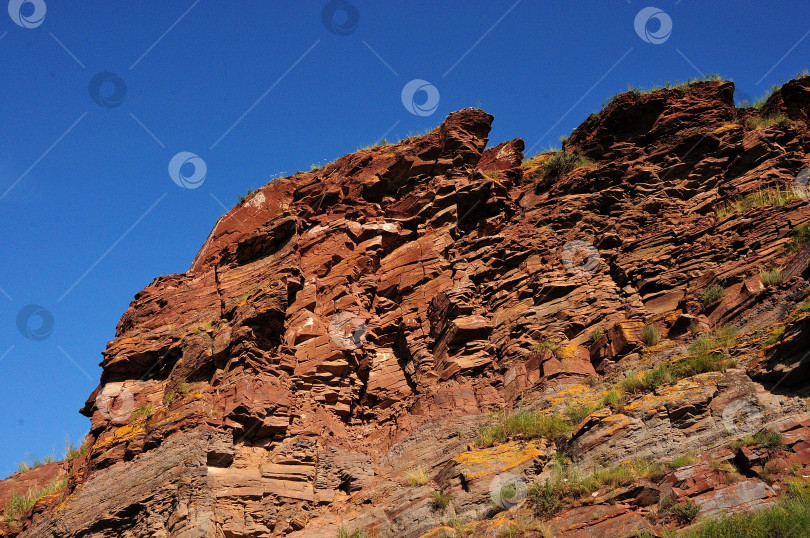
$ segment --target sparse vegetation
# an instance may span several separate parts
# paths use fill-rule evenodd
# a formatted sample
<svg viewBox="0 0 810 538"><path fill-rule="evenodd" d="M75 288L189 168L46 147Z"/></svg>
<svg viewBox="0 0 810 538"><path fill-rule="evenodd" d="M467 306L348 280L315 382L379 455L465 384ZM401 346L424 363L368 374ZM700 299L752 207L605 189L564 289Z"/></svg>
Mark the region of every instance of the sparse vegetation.
<svg viewBox="0 0 810 538"><path fill-rule="evenodd" d="M672 384L681 379L712 371L725 371L733 362L725 353L714 351L715 345L719 341L712 337L706 340L700 340L690 346L689 351L692 355L670 362L661 364L655 368L642 374L630 375L620 382L619 387L623 392L630 393L648 392L653 391L663 384Z"/></svg>
<svg viewBox="0 0 810 538"><path fill-rule="evenodd" d="M662 336L656 324L648 324L642 328L640 336L643 343L647 346L653 346L658 344Z"/></svg>
<svg viewBox="0 0 810 538"><path fill-rule="evenodd" d="M799 251L810 239L810 223L797 226L797 227L793 229L791 240L785 248L786 253L794 253Z"/></svg>
<svg viewBox="0 0 810 538"><path fill-rule="evenodd" d="M66 435L65 444L65 452L64 459L70 461L78 458L83 456L87 453L88 449L87 444L83 441L77 449Z"/></svg>
<svg viewBox="0 0 810 538"><path fill-rule="evenodd" d="M596 341L600 339L604 334L603 330L598 328L591 333L591 340L595 342Z"/></svg>
<svg viewBox="0 0 810 538"><path fill-rule="evenodd" d="M775 481L778 474L787 470L787 468L784 462L780 460L776 460L772 459L764 463L762 471L759 474L760 478L771 485Z"/></svg>
<svg viewBox="0 0 810 538"><path fill-rule="evenodd" d="M188 383L184 382L178 385L177 390L180 395L184 396L188 395L190 391L190 387Z"/></svg>
<svg viewBox="0 0 810 538"><path fill-rule="evenodd" d="M806 481L795 481L789 484L789 492L782 497L777 503L766 508L750 512L744 512L723 516L718 519L704 521L683 535L684 538L741 538L808 537L807 531L810 527L810 487Z"/></svg>
<svg viewBox="0 0 810 538"><path fill-rule="evenodd" d="M776 343L784 333L786 329L785 325L780 325L772 332L768 336L763 339L761 343L762 347L767 347Z"/></svg>
<svg viewBox="0 0 810 538"><path fill-rule="evenodd" d="M545 350L551 351L554 356L558 358L561 352L562 345L558 342L548 339L546 339L536 344L532 344L529 349L533 353L539 353Z"/></svg>
<svg viewBox="0 0 810 538"><path fill-rule="evenodd" d="M244 203L255 191L250 189L249 188L244 196L240 196L238 197L239 203Z"/></svg>
<svg viewBox="0 0 810 538"><path fill-rule="evenodd" d="M581 155L575 150L571 152L562 149L556 151L547 159L541 165L541 177L548 178L561 177L579 167L591 165L592 161Z"/></svg>
<svg viewBox="0 0 810 538"><path fill-rule="evenodd" d="M27 460L19 463L17 467L18 472L23 473L50 463L54 462L54 457L52 453L41 458L29 455Z"/></svg>
<svg viewBox="0 0 810 538"><path fill-rule="evenodd" d="M501 412L495 415L493 423L482 428L476 439L476 446L486 447L503 442L513 437L520 437L524 439L545 438L557 442L561 441L573 427L570 420L557 413L549 413L545 411L537 411L519 410L512 413Z"/></svg>
<svg viewBox="0 0 810 538"><path fill-rule="evenodd" d="M671 460L668 464L671 468L675 469L696 463L699 460L693 455L687 454L677 456Z"/></svg>
<svg viewBox="0 0 810 538"><path fill-rule="evenodd" d="M691 344L687 348L689 353L693 355L705 355L711 353L713 350L722 349L726 350L734 346L736 342L736 332L732 325L723 325L710 334L702 334Z"/></svg>
<svg viewBox="0 0 810 538"><path fill-rule="evenodd" d="M413 487L426 485L430 480L430 478L425 468L423 467L419 467L406 471L404 477L409 486Z"/></svg>
<svg viewBox="0 0 810 538"><path fill-rule="evenodd" d="M749 129L758 130L765 129L777 125L786 126L790 125L790 120L783 115L779 114L773 116L761 117L748 117L745 124Z"/></svg>
<svg viewBox="0 0 810 538"><path fill-rule="evenodd" d="M695 293L698 299L705 309L722 299L726 293L724 287L717 285L710 285Z"/></svg>
<svg viewBox="0 0 810 538"><path fill-rule="evenodd" d="M789 189L781 186L777 186L759 190L755 192L747 194L735 200L720 205L716 208L715 212L718 219L723 219L729 216L743 213L751 208L764 207L782 207L791 202L801 198L800 194L793 189Z"/></svg>
<svg viewBox="0 0 810 538"><path fill-rule="evenodd" d="M552 477L543 482L536 483L529 488L528 496L538 517L546 519L558 513L562 508L565 502L578 499L583 502L589 501L593 493L604 489L605 491L630 484L642 477L657 482L666 474L666 467L659 463L638 459L623 465L598 469L589 474L583 475L580 469L566 458L558 456L559 452L555 457L555 462L552 468Z"/></svg>
<svg viewBox="0 0 810 538"><path fill-rule="evenodd" d="M135 408L134 408L130 416L130 420L137 420L141 418L148 421L154 414L154 410L152 404L143 404Z"/></svg>
<svg viewBox="0 0 810 538"><path fill-rule="evenodd" d="M703 78L689 78L685 81L675 81L673 84L670 80L657 85L652 86L648 88L628 87L628 92L632 92L636 95L647 95L663 89L676 89L685 90L694 83L706 81L720 81L724 79L717 73L706 74ZM608 101L609 102L615 98L615 96Z"/></svg>
<svg viewBox="0 0 810 538"><path fill-rule="evenodd" d="M741 475L733 463L717 458L711 458L706 462L712 470L721 474L724 482L728 484L735 483L741 479Z"/></svg>
<svg viewBox="0 0 810 538"><path fill-rule="evenodd" d="M356 528L352 531L347 530L343 527L339 527L337 534L337 538L370 538L370 535L366 532Z"/></svg>
<svg viewBox="0 0 810 538"><path fill-rule="evenodd" d="M167 407L171 406L178 398L176 394L172 391L168 391L164 396L164 402Z"/></svg>
<svg viewBox="0 0 810 538"><path fill-rule="evenodd" d="M692 500L690 499L685 502L671 507L670 511L680 523L685 524L691 523L696 517L700 510L700 506Z"/></svg>
<svg viewBox="0 0 810 538"><path fill-rule="evenodd" d="M610 406L614 411L620 412L623 410L626 398L624 391L619 386L606 392L601 401L601 406Z"/></svg>
<svg viewBox="0 0 810 538"><path fill-rule="evenodd" d="M768 270L764 270L760 272L760 277L762 281L765 286L770 286L777 285L783 282L784 278L783 269L782 267L776 267Z"/></svg>
<svg viewBox="0 0 810 538"><path fill-rule="evenodd" d="M784 443L782 435L780 433L767 430L761 430L753 434L734 441L730 444L731 449L735 451L744 446L761 445L771 449L778 449L782 448Z"/></svg>
<svg viewBox="0 0 810 538"><path fill-rule="evenodd" d="M449 504L452 498L448 495L446 495L439 491L434 491L431 496L432 507L437 510L444 510Z"/></svg>
<svg viewBox="0 0 810 538"><path fill-rule="evenodd" d="M8 501L4 509L4 517L9 524L24 515L33 507L37 500L47 495L53 494L66 487L67 483L66 479L55 481L41 489L32 489L23 494L14 493Z"/></svg>

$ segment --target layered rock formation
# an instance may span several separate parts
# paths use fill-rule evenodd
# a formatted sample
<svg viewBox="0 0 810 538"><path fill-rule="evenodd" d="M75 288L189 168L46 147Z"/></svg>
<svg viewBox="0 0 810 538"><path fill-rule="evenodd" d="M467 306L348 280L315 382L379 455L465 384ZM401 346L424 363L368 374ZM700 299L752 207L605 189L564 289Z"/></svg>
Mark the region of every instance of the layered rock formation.
<svg viewBox="0 0 810 538"><path fill-rule="evenodd" d="M384 536L495 535L532 513L532 501L500 502L500 484L530 485L549 477L557 452L584 466L619 464L636 457L665 462L690 451L733 463L745 476L730 485L707 460L676 468L658 479L595 492L590 503L572 502L547 522L544 533L563 536L629 536L679 523L659 509L664 499L695 501L702 517L763 506L777 498L778 479L763 481L763 447L728 447L743 430L728 418L742 409L756 428L784 433L783 456L796 473L810 473L810 411L806 401L808 318L803 308L810 276L810 251L793 238L810 217L801 171L810 165L810 77L787 82L760 110L734 108L732 82L708 81L646 94L623 93L577 128L563 145L566 155L546 154L525 160L520 138L486 149L492 117L479 109L455 112L430 133L347 155L321 169L271 181L219 219L187 272L157 278L135 297L103 354L101 382L81 411L92 419L86 455L61 465L69 478L63 491L41 498L28 515L1 528L8 536L164 536L205 537L336 536L340 528ZM733 327L736 342L724 344L736 364L725 370L682 376L646 392L628 393L622 406L595 405L613 382L684 355L693 339L722 326ZM495 410L519 409L562 413L583 405L593 407L561 438L507 438L487 447L475 441ZM654 326L665 338L655 346L641 343L642 328ZM0 487L23 490L24 473L0 482ZM785 268L779 280L763 276L777 266ZM405 480L417 468L427 480Z"/></svg>

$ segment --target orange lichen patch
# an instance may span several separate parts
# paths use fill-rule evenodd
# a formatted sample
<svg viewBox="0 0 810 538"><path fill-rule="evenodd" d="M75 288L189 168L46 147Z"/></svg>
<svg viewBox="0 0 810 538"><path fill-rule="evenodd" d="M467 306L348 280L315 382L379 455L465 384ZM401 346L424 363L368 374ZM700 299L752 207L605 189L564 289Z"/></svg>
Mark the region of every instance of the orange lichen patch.
<svg viewBox="0 0 810 538"><path fill-rule="evenodd" d="M735 123L725 123L713 131L713 134L715 134L731 130L738 129L742 129L742 125Z"/></svg>
<svg viewBox="0 0 810 538"><path fill-rule="evenodd" d="M137 336L128 337L114 340L110 343L109 352L116 349L133 343L142 341L143 339Z"/></svg>
<svg viewBox="0 0 810 538"><path fill-rule="evenodd" d="M441 526L436 528L435 528L426 533L421 535L419 538L438 538L449 535L452 536L456 534L453 528L446 526Z"/></svg>
<svg viewBox="0 0 810 538"><path fill-rule="evenodd" d="M625 404L625 409L629 411L639 410L644 411L649 415L665 410L665 404L672 402L683 401L695 397L705 390L707 386L716 386L725 375L721 372L706 372L679 381L675 384L662 386L658 389L656 394L648 393L639 398Z"/></svg>
<svg viewBox="0 0 810 538"><path fill-rule="evenodd" d="M593 419L598 419L602 420L610 416L612 412L609 408L602 408L591 413L572 430L572 436L575 437L581 433L581 431L588 422Z"/></svg>
<svg viewBox="0 0 810 538"><path fill-rule="evenodd" d="M91 450L103 449L116 444L130 440L146 432L146 424L150 421L144 418L141 418L131 423L117 428L111 432L106 432L100 436L96 442L92 447ZM159 428L182 420L193 414L193 410L186 409L182 409L169 414L160 421L150 424L153 429ZM203 393L190 393L184 398L184 402L198 399L205 400ZM155 413L164 412L168 412L167 408L160 406L155 411Z"/></svg>
<svg viewBox="0 0 810 538"><path fill-rule="evenodd" d="M606 437L612 436L616 432L628 426L631 422L631 418L623 414L618 414L614 415L610 415L602 419L601 424L608 427L607 431L603 435Z"/></svg>
<svg viewBox="0 0 810 538"><path fill-rule="evenodd" d="M546 400L550 405L552 409L561 406L569 406L592 405L600 401L604 394L603 392L596 392L590 387L584 384L578 383L579 384L570 385L551 396L546 397Z"/></svg>
<svg viewBox="0 0 810 538"><path fill-rule="evenodd" d="M578 346L576 344L572 344L568 343L560 346L557 352L559 359L565 359L572 358Z"/></svg>
<svg viewBox="0 0 810 538"><path fill-rule="evenodd" d="M115 429L111 432L106 432L99 437L95 444L91 447L91 451L94 451L135 438L145 431L145 421L140 421L134 423L125 425Z"/></svg>
<svg viewBox="0 0 810 538"><path fill-rule="evenodd" d="M646 347L642 350L645 355L665 350L676 346L677 345L674 341L670 340L666 340L662 338L658 343L652 346Z"/></svg>
<svg viewBox="0 0 810 538"><path fill-rule="evenodd" d="M453 460L458 463L474 469L474 472L464 472L466 478L476 478L502 472L516 467L533 458L547 454L547 442L541 439L526 442L513 441L500 445L477 451L463 452Z"/></svg>

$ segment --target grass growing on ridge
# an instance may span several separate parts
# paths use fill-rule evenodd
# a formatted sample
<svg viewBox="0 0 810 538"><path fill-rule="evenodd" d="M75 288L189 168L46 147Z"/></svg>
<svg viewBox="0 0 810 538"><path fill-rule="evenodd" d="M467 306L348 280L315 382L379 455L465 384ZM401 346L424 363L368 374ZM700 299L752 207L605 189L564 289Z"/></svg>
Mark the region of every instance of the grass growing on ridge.
<svg viewBox="0 0 810 538"><path fill-rule="evenodd" d="M562 344L549 339L546 339L536 344L532 344L529 349L533 353L539 353L545 350L551 351L554 356L558 358L561 352Z"/></svg>
<svg viewBox="0 0 810 538"><path fill-rule="evenodd" d="M760 430L754 434L743 437L734 441L730 444L731 449L735 451L744 446L749 446L759 444L766 446L767 448L776 449L782 448L784 444L783 437L780 433L767 430Z"/></svg>
<svg viewBox="0 0 810 538"><path fill-rule="evenodd" d="M593 493L601 490L605 491L630 484L643 477L656 483L667 473L666 466L660 463L637 459L626 464L596 469L592 472L585 474L579 467L557 453L550 478L542 482L537 482L529 488L528 495L533 504L536 515L543 519L547 519L560 511L566 501L579 499L587 501Z"/></svg>
<svg viewBox="0 0 810 538"><path fill-rule="evenodd" d="M794 190L779 186L753 192L732 201L723 204L717 207L715 212L718 219L723 219L731 215L743 213L752 208L769 206L776 207L782 207L789 203L801 198L800 194Z"/></svg>
<svg viewBox="0 0 810 538"><path fill-rule="evenodd" d="M764 117L748 117L745 123L747 128L754 130L761 130L777 125L786 126L790 125L790 120L781 114Z"/></svg>
<svg viewBox="0 0 810 538"><path fill-rule="evenodd" d="M698 338L688 349L690 355L672 362L664 363L649 371L640 374L630 375L620 382L618 387L621 391L630 394L653 391L662 385L676 383L679 379L687 378L702 373L714 371L725 371L733 362L726 353L717 349L731 347L734 342L733 328L725 327L711 335L704 335Z"/></svg>
<svg viewBox="0 0 810 538"><path fill-rule="evenodd" d="M784 279L783 267L776 267L769 270L764 270L760 272L760 277L764 285L767 286L777 285L781 283Z"/></svg>
<svg viewBox="0 0 810 538"><path fill-rule="evenodd" d="M785 248L787 253L794 253L799 251L810 239L810 222L799 226L793 229L791 240Z"/></svg>
<svg viewBox="0 0 810 538"><path fill-rule="evenodd" d="M724 287L717 285L710 285L698 291L696 294L704 309L722 299L726 293Z"/></svg>
<svg viewBox="0 0 810 538"><path fill-rule="evenodd" d="M810 485L805 481L795 481L789 485L789 491L775 504L763 509L724 516L714 520L706 520L684 534L682 538L763 538L780 537L805 538L810 537Z"/></svg>
<svg viewBox="0 0 810 538"><path fill-rule="evenodd" d="M404 477L409 486L415 487L425 485L431 480L425 468L423 467L416 467L418 468L411 469L405 472Z"/></svg>
<svg viewBox="0 0 810 538"><path fill-rule="evenodd" d="M67 483L66 479L57 480L42 488L38 489L31 489L23 494L13 494L4 508L4 518L10 523L15 520L24 515L33 507L37 500L45 496L56 492L66 487Z"/></svg>
<svg viewBox="0 0 810 538"><path fill-rule="evenodd" d="M649 324L642 328L640 336L643 343L647 346L653 346L657 344L660 340L662 336L658 327L654 324Z"/></svg>
<svg viewBox="0 0 810 538"><path fill-rule="evenodd" d="M351 532L343 527L339 527L337 534L337 538L370 538L370 535L366 532L359 529L355 529Z"/></svg>
<svg viewBox="0 0 810 538"><path fill-rule="evenodd" d="M564 417L558 413L549 413L545 411L537 411L519 410L511 413L503 412L495 414L493 423L483 427L476 438L476 445L480 447L492 446L497 442L504 442L509 438L519 436L525 439L544 438L557 442L561 441L573 427L572 420Z"/></svg>
<svg viewBox="0 0 810 538"><path fill-rule="evenodd" d="M560 177L579 167L587 166L593 163L584 156L579 155L577 151L569 152L562 150L558 150L549 158L541 164L542 176L547 178Z"/></svg>
<svg viewBox="0 0 810 538"><path fill-rule="evenodd" d="M17 467L17 472L23 473L42 466L51 463L55 461L53 455L49 454L41 458L29 455L28 460L20 462Z"/></svg>

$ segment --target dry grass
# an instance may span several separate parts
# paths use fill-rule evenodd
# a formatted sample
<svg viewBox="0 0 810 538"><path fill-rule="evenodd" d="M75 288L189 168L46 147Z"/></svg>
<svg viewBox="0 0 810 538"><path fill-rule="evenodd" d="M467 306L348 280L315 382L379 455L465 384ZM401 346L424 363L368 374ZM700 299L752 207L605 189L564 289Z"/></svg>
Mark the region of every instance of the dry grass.
<svg viewBox="0 0 810 538"><path fill-rule="evenodd" d="M653 346L659 343L661 339L661 334L659 328L654 324L649 324L644 326L641 332L640 336L643 343L647 346Z"/></svg>
<svg viewBox="0 0 810 538"><path fill-rule="evenodd" d="M418 467L409 470L405 472L404 477L409 486L416 487L425 485L429 483L430 479L429 475L424 467Z"/></svg>
<svg viewBox="0 0 810 538"><path fill-rule="evenodd" d="M790 125L790 120L781 114L765 117L750 117L746 119L746 125L749 129L758 130L765 129L777 125L781 125L786 126Z"/></svg>
<svg viewBox="0 0 810 538"><path fill-rule="evenodd" d="M43 497L54 493L66 487L67 483L66 479L62 479L53 482L41 489L33 489L29 490L24 494L13 494L7 503L4 509L4 518L10 523L25 515L34 505L36 501Z"/></svg>
<svg viewBox="0 0 810 538"><path fill-rule="evenodd" d="M760 277L764 285L767 286L777 285L783 282L784 278L783 267L776 267L768 270L764 270L760 272Z"/></svg>
<svg viewBox="0 0 810 538"><path fill-rule="evenodd" d="M715 211L717 218L722 220L729 216L743 213L752 208L765 207L782 207L789 203L801 198L801 194L790 188L777 186L764 189L743 196L735 200L719 205Z"/></svg>

